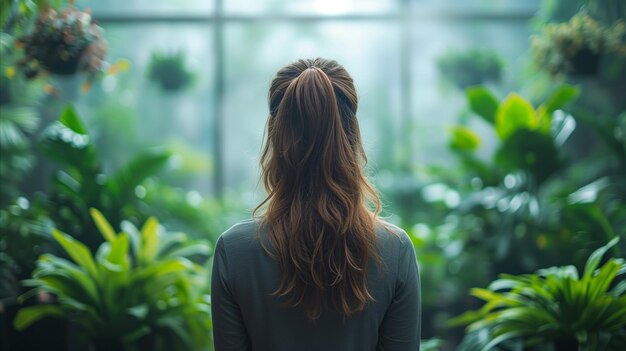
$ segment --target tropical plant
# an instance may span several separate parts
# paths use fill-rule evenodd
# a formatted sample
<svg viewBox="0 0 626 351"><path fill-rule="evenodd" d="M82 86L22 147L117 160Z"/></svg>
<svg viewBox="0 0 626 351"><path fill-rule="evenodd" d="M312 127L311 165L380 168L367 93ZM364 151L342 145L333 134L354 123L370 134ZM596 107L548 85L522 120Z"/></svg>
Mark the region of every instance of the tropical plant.
<svg viewBox="0 0 626 351"><path fill-rule="evenodd" d="M492 162L483 162L472 149L452 148L465 166L470 170L470 177L478 177L482 189L471 191L459 207L480 216L485 223L490 223L491 229L485 228L485 232L495 232L499 238L495 239L500 247L510 247L511 241L504 238L524 237L526 233L535 233L534 246L545 252L536 258L555 258L571 249L572 254L584 253L584 249L615 235L624 219L624 208L612 200L617 194L624 194L623 172L610 170L600 163L601 159L584 161L573 157L568 148L567 140L576 129L581 113L577 112L577 118L561 110L579 96L579 89L565 85L555 90L552 95L536 108L520 96L512 93L501 104L492 94L482 87L470 88L467 92L470 108L492 126L500 141L495 150ZM615 156L624 155L624 148L618 138L610 137L607 142L615 140L613 147ZM508 257L508 249L497 249L504 257ZM546 249L555 250L555 255L545 255ZM566 262L543 262L545 264L558 265ZM609 154L605 159L611 162L614 156ZM518 244L523 245L533 242L526 240ZM530 264L527 269L541 267Z"/></svg>
<svg viewBox="0 0 626 351"><path fill-rule="evenodd" d="M166 350L196 350L207 349L210 344L210 300L203 290L207 283L207 273L202 265L208 257L210 249L205 242L190 242L183 233L165 233L155 218L149 218L139 231L128 222L124 224L125 231L118 234L99 211L91 209L91 217L105 240L100 246L94 256L85 245L68 235L54 229L53 237L63 248L72 261L50 254L45 254L40 257L31 279L25 280L23 284L33 288L19 299L23 301L43 292L53 294L58 299L56 304L42 304L21 308L13 323L18 330L22 330L44 317L64 318L78 323L92 340L97 350L116 350L129 349L142 338L155 338L155 344Z"/></svg>
<svg viewBox="0 0 626 351"><path fill-rule="evenodd" d="M611 258L598 268L603 256L618 242L619 237L615 237L609 243L593 252L589 257L581 275L575 266L555 267L540 270L536 273L517 276L504 274L486 289L475 288L470 291L472 295L486 302L479 310L468 312L452 320L452 324L469 324L467 328L469 332L485 329L491 336L490 341L480 349L486 351L510 339L522 339L525 346L533 346L545 351L553 347L557 350L584 350L595 351L622 350L626 342L626 281L620 278L626 271L626 264L623 258Z"/></svg>
<svg viewBox="0 0 626 351"><path fill-rule="evenodd" d="M114 226L118 229L122 219L127 218L139 223L147 218L147 211L140 206L141 200L136 193L136 188L146 179L164 167L170 156L169 152L158 149L148 150L136 155L116 171L111 174L105 174L93 142L85 126L72 107L67 107L62 113L57 123L53 124L43 132L40 149L49 159L58 163L62 168L55 176L48 194L48 206L51 217L58 229L70 232L77 236L93 250L100 244L101 238L93 234L95 229L87 209L98 208L105 213Z"/></svg>
<svg viewBox="0 0 626 351"><path fill-rule="evenodd" d="M91 14L87 11L81 11L73 5L74 1L70 1L70 5L58 11L48 6L40 10L33 31L20 38L17 43L23 48L25 54L17 64L28 78L34 77L43 72L61 75L74 74L79 71L87 74L92 78L103 69L107 47L103 35L103 30L92 21Z"/></svg>
<svg viewBox="0 0 626 351"><path fill-rule="evenodd" d="M183 51L171 52L156 51L152 53L148 68L148 78L159 86L163 91L172 92L181 90L189 86L192 82L194 74L187 68L185 60L185 54Z"/></svg>
<svg viewBox="0 0 626 351"><path fill-rule="evenodd" d="M453 83L462 89L471 86L492 82L496 83L500 81L504 64L503 61L495 51L475 48L467 51L451 51L440 57L437 61L437 66L442 77L446 80Z"/></svg>
<svg viewBox="0 0 626 351"><path fill-rule="evenodd" d="M558 24L550 24L546 25L541 35L532 36L532 49L534 58L538 66L554 76L562 73L587 75L596 73L599 65L600 56L604 54L616 54L626 58L626 46L622 40L626 31L625 24L621 21L615 22L612 26L608 27L599 23L585 13L579 13L572 17L569 22Z"/></svg>

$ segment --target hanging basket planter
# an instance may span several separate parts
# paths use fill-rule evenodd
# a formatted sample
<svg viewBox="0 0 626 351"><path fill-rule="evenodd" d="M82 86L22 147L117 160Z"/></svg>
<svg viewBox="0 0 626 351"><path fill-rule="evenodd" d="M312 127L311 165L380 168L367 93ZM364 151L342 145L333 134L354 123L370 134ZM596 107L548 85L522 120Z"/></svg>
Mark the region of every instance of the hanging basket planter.
<svg viewBox="0 0 626 351"><path fill-rule="evenodd" d="M502 77L504 64L502 59L496 51L477 48L473 48L465 51L451 50L438 58L436 63L441 77L446 81L450 82L463 91L468 87L483 84L487 82L499 83Z"/></svg>
<svg viewBox="0 0 626 351"><path fill-rule="evenodd" d="M152 54L148 67L148 78L160 88L164 92L171 93L183 90L189 87L193 82L194 78L194 74L187 68L185 60L185 55L183 51L173 52L163 52L157 51Z"/></svg>
<svg viewBox="0 0 626 351"><path fill-rule="evenodd" d="M47 73L55 75L73 75L79 73L85 73L93 77L102 70L105 64L104 60L107 48L106 43L102 35L103 31L92 19L89 11L82 11L71 4L58 12L51 8L44 9L39 15L31 33L19 39L15 45L22 48L25 56L17 63L26 77L33 78L42 73Z"/></svg>

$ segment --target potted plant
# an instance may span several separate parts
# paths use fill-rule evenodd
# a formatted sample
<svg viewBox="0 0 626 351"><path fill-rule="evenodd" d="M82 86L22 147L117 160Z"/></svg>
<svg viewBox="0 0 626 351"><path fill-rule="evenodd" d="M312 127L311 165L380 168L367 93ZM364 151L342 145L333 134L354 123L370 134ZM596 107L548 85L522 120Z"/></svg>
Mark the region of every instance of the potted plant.
<svg viewBox="0 0 626 351"><path fill-rule="evenodd" d="M623 37L626 32L626 28L623 22L619 21L608 27L601 24L586 14L578 13L567 22L558 24L550 24L546 25L541 35L532 36L532 50L534 59L538 66L553 75L565 74L580 75L593 75L597 73L601 56L605 54L616 54L626 56L626 46L623 41Z"/></svg>
<svg viewBox="0 0 626 351"><path fill-rule="evenodd" d="M188 87L192 82L193 74L187 67L185 61L185 55L183 51L170 52L156 51L152 54L148 68L148 78L160 87L163 91L170 92L178 91Z"/></svg>
<svg viewBox="0 0 626 351"><path fill-rule="evenodd" d="M471 86L482 84L488 82L498 82L501 80L503 65L503 61L495 51L475 48L467 51L451 51L437 59L437 67L442 77L446 80L453 83L461 89Z"/></svg>
<svg viewBox="0 0 626 351"><path fill-rule="evenodd" d="M69 6L59 10L48 7L41 10L31 32L18 40L16 46L23 48L24 57L17 63L26 77L33 78L44 72L57 75L72 75L78 72L85 73L92 77L102 70L105 65L104 59L107 48L103 35L103 30L93 20L89 11L81 11L73 5L71 0Z"/></svg>
<svg viewBox="0 0 626 351"><path fill-rule="evenodd" d="M472 295L486 302L481 309L467 312L451 321L453 325L469 324L467 331L472 332L483 330L490 334L490 341L479 349L487 351L509 340L521 340L526 347L537 347L541 350L574 350L615 351L622 350L626 340L626 285L624 281L618 282L619 276L626 273L626 264L623 258L611 258L599 267L602 258L618 241L620 237L615 237L609 243L593 252L588 259L581 275L575 266L555 267L540 270L534 274L518 275L503 275L486 289L476 288L471 290Z"/></svg>
<svg viewBox="0 0 626 351"><path fill-rule="evenodd" d="M206 243L191 243L183 233L165 233L155 218L149 218L140 231L125 221L124 231L118 234L98 210L92 209L90 214L105 240L94 256L85 245L68 235L53 229L53 236L71 260L50 254L45 254L40 257L31 279L22 282L33 289L20 297L21 302L43 292L56 296L56 304L39 304L20 309L14 321L16 329L23 330L42 318L49 317L61 318L77 323L91 340L94 350L125 350L147 340L152 342L140 345L140 349L154 349L157 344L167 343L169 349L200 349L210 344L210 304L208 295L204 294L201 287L206 285L206 273L202 265L208 257L209 247Z"/></svg>

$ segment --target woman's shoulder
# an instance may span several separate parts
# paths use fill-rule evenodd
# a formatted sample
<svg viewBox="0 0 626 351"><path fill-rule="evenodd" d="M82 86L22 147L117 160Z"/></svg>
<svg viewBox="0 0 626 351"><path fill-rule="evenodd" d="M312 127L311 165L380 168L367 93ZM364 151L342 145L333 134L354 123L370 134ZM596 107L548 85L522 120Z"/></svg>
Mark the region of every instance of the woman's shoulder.
<svg viewBox="0 0 626 351"><path fill-rule="evenodd" d="M238 222L231 226L231 227L221 234L218 240L218 245L220 242L224 245L229 247L238 246L245 246L251 242L256 241L258 236L259 224L257 219L247 219Z"/></svg>
<svg viewBox="0 0 626 351"><path fill-rule="evenodd" d="M379 241L386 242L395 242L402 246L408 245L412 245L412 241L406 231L401 228L382 219L378 219L377 232L377 236Z"/></svg>

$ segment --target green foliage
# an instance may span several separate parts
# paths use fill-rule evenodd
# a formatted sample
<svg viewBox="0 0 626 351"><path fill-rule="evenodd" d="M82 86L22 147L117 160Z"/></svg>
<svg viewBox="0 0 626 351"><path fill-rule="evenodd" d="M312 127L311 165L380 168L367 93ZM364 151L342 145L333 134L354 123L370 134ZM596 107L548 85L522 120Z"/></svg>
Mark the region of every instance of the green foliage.
<svg viewBox="0 0 626 351"><path fill-rule="evenodd" d="M34 133L39 123L39 116L34 108L26 106L22 107L18 107L14 105L0 105L0 153L2 156L0 159L0 199L0 205L4 205L6 200L10 199L18 194L18 188L24 175L33 165L33 159L30 142L28 138L30 134Z"/></svg>
<svg viewBox="0 0 626 351"><path fill-rule="evenodd" d="M72 261L50 254L41 255L31 279L23 282L33 289L22 296L23 300L43 292L54 294L58 301L53 305L37 305L21 308L13 323L19 331L45 317L60 317L76 321L95 342L110 341L120 341L124 344L131 345L143 337L151 337L169 342L167 349L181 350L206 349L210 343L210 310L209 297L202 292L207 283L207 273L203 266L190 260L201 258L200 263L204 263L210 252L209 246L204 242L191 243L183 233L164 233L155 217L148 219L140 231L126 221L123 232L116 234L112 226L99 211L92 209L91 214L95 224L106 241L99 246L95 257L85 245L72 237L57 230L53 230L54 239L61 245Z"/></svg>
<svg viewBox="0 0 626 351"><path fill-rule="evenodd" d="M501 140L500 146L494 156L494 165L502 172L526 171L536 184L540 184L560 169L560 157L555 145L556 135L550 131L555 128L551 113L566 106L579 95L579 90L573 86L563 85L555 90L547 100L536 109L525 99L519 95L514 93L509 94L500 104L494 95L482 87L475 87L467 90L467 99L471 110L485 120L492 123L495 131ZM453 140L458 137L453 135Z"/></svg>
<svg viewBox="0 0 626 351"><path fill-rule="evenodd" d="M170 156L168 152L156 149L143 152L132 157L127 163L111 174L103 174L102 166L90 136L82 121L71 107L67 107L63 112L58 122L49 127L45 132L41 144L41 149L46 156L60 164L62 168L55 177L49 197L50 212L55 224L64 230L73 232L93 249L98 246L101 240L92 234L94 228L87 209L92 207L101 209L116 227L125 218L134 216L139 222L147 217L139 208L140 200L135 193L135 189L146 179L154 175L164 167Z"/></svg>
<svg viewBox="0 0 626 351"><path fill-rule="evenodd" d="M16 77L12 67L13 57L8 48L13 42L10 38L2 37L8 41L0 44L0 54L3 58L0 62L0 187L0 206L4 206L16 196L20 195L18 191L25 174L30 170L34 162L32 151L31 139L36 133L40 123L40 117L36 107L37 101L40 95L39 84L26 84L20 77Z"/></svg>
<svg viewBox="0 0 626 351"><path fill-rule="evenodd" d="M451 51L438 59L437 64L439 71L443 78L457 85L459 88L464 89L470 86L481 84L488 82L499 82L501 78L503 66L503 61L495 51L475 48L467 51Z"/></svg>
<svg viewBox="0 0 626 351"><path fill-rule="evenodd" d="M49 233L52 226L43 208L39 203L42 200L38 199L32 203L24 197L17 197L14 202L0 209L0 279L0 298L17 296L20 292L19 280L27 278L34 268L34 263L39 255L50 247L50 240Z"/></svg>
<svg viewBox="0 0 626 351"><path fill-rule="evenodd" d="M443 172L438 176L460 198L459 205L450 212L460 218L454 230L468 233L464 247L476 245L487 251L497 263L492 265L487 274L531 271L543 266L580 263L588 252L588 248L599 244L623 229L626 222L626 207L618 200L624 193L623 176L606 161L619 159L624 148L606 128L606 141L613 141L615 152L587 163L572 160L567 148L571 146L567 141L583 115L577 111L575 117L563 111L579 94L579 89L565 85L558 88L536 108L520 96L512 94L501 103L489 92L481 88L468 89L468 102L473 111L487 121L490 115L496 116L493 131L501 137L490 160L470 149L451 148L464 166L462 180L451 177L449 172ZM458 136L453 136L452 140L458 140Z"/></svg>
<svg viewBox="0 0 626 351"><path fill-rule="evenodd" d="M509 339L522 338L526 345L548 349L552 345L575 340L579 346L579 350L620 350L626 338L626 285L624 281L615 284L620 276L626 273L626 262L620 258L612 258L599 268L600 260L620 239L616 237L606 245L593 252L588 259L581 276L575 266L556 267L540 270L536 273L517 276L503 275L486 289L476 288L472 290L472 295L486 302L478 311L470 311L452 320L452 325L469 324L468 331L488 330L492 339L481 349L487 351Z"/></svg>
<svg viewBox="0 0 626 351"><path fill-rule="evenodd" d="M185 58L185 54L183 51L173 52L164 52L156 51L152 54L148 69L148 78L153 81L164 91L169 92L178 91L188 87L192 82L194 74L186 67Z"/></svg>

